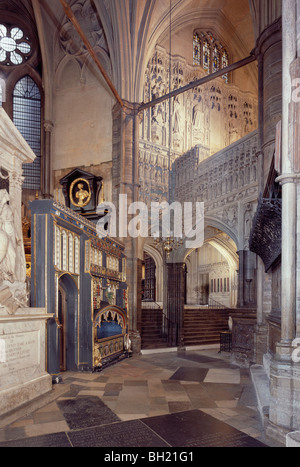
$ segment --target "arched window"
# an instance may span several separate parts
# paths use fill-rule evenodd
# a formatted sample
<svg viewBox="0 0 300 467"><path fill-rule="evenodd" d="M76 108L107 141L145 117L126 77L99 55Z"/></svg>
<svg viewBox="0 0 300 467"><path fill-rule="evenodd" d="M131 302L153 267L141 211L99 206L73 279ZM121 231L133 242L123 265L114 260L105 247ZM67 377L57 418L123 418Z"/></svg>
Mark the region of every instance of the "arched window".
<svg viewBox="0 0 300 467"><path fill-rule="evenodd" d="M0 104L12 120L36 156L36 160L30 164L24 164L24 181L23 188L37 191L41 191L41 147L42 139L41 135L42 105L40 67L40 55L37 32L34 18L22 17L22 6L16 8L16 15L11 11L6 11L2 4L0 28ZM17 25L14 21L17 16L19 19Z"/></svg>
<svg viewBox="0 0 300 467"><path fill-rule="evenodd" d="M25 76L16 83L13 93L13 121L16 126L37 157L35 161L31 164L24 164L24 175L25 179L23 188L38 190L40 189L41 173L41 97L39 89L37 85L30 76Z"/></svg>
<svg viewBox="0 0 300 467"><path fill-rule="evenodd" d="M229 56L226 50L222 44L217 40L211 32L199 32L195 31L193 35L193 65L199 65L208 73L215 73L221 69L226 68L229 64ZM223 78L227 84L229 79L228 74L227 73Z"/></svg>

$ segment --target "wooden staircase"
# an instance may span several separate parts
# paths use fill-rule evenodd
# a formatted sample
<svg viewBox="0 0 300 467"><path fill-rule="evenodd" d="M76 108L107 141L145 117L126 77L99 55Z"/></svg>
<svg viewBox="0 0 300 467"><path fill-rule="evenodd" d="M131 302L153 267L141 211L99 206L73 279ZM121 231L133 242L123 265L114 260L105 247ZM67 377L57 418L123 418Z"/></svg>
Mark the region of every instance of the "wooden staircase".
<svg viewBox="0 0 300 467"><path fill-rule="evenodd" d="M167 348L168 346L167 341L168 340L161 335L163 313L161 309L153 309L149 308L142 310L142 331L141 333L142 349L148 349Z"/></svg>
<svg viewBox="0 0 300 467"><path fill-rule="evenodd" d="M223 331L229 331L228 322L230 311L228 310L208 309L194 308L190 307L184 311L184 327L183 334L185 346L213 344L220 344L220 333Z"/></svg>

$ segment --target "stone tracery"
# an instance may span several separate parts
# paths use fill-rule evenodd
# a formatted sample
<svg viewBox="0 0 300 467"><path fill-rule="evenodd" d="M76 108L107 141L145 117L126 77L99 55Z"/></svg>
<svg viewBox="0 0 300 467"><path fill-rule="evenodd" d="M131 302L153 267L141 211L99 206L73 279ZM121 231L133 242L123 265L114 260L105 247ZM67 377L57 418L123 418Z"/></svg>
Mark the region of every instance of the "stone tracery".
<svg viewBox="0 0 300 467"><path fill-rule="evenodd" d="M159 170L163 173L168 164L169 156L171 164L181 155L192 148L197 147L200 162L238 140L257 128L257 98L250 93L244 93L233 85L227 85L221 78L214 82L190 91L169 103L168 99L150 110L145 110L140 126L140 162L141 200L149 199L149 193L153 193L154 197L157 201L157 189L161 194L159 199L163 199L163 194L168 192L167 186L160 179L155 193L147 179L153 179L151 175ZM145 79L144 98L145 102L164 95L169 91L168 85L169 55L163 47L156 47L155 53L148 63ZM172 57L172 68L171 89L175 89L195 80L200 77L202 72L188 65L182 57ZM172 130L172 137L170 140L170 123ZM148 165L151 159L153 164ZM170 122L170 110L172 116ZM171 140L171 148L168 146ZM154 155L159 153L160 157Z"/></svg>

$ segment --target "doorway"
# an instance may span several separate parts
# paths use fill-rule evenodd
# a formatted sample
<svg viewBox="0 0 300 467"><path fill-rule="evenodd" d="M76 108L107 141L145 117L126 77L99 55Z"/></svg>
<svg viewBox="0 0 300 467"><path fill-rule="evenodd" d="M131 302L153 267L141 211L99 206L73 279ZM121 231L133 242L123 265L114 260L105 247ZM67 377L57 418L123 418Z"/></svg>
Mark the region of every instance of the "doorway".
<svg viewBox="0 0 300 467"><path fill-rule="evenodd" d="M143 301L152 302L156 302L156 265L154 259L146 253L144 255L144 267L143 290L143 298L142 296Z"/></svg>
<svg viewBox="0 0 300 467"><path fill-rule="evenodd" d="M59 332L59 349L60 371L77 371L77 357L78 339L77 335L78 325L78 291L77 286L73 278L69 274L65 274L59 279L58 300L58 310Z"/></svg>

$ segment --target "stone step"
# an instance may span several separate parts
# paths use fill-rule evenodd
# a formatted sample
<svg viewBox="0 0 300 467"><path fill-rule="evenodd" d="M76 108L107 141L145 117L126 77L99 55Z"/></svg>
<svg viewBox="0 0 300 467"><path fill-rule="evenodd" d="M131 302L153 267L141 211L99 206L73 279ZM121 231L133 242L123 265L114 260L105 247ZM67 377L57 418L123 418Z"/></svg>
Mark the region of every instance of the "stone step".
<svg viewBox="0 0 300 467"><path fill-rule="evenodd" d="M142 345L141 343L142 350L150 349L149 350L160 348L159 349L167 347L167 342L165 338L161 336L161 331L163 319L162 318L162 310L152 309L148 309L146 310L142 310L142 322L141 337Z"/></svg>
<svg viewBox="0 0 300 467"><path fill-rule="evenodd" d="M189 309L184 311L184 324L183 335L184 345L216 344L220 342L220 333L228 330L228 324L229 312L226 310L217 310L207 309L203 310L195 309ZM160 334L163 320L162 319L163 315L162 310L151 310L147 309L142 311L142 331L141 335L142 341L142 349L149 349L167 347L166 341Z"/></svg>
<svg viewBox="0 0 300 467"><path fill-rule="evenodd" d="M155 342L154 344L152 343L146 344L148 343L143 343L142 348L142 350L146 350L161 349L167 348L168 346L166 341L162 342Z"/></svg>
<svg viewBox="0 0 300 467"><path fill-rule="evenodd" d="M202 322L191 322L184 323L184 327L185 329L200 328L204 326L209 327L228 327L228 324L225 322L223 321L211 322L200 321Z"/></svg>
<svg viewBox="0 0 300 467"><path fill-rule="evenodd" d="M198 329L217 328L224 328L224 327L228 329L228 324L224 322L220 323L209 323L205 322L203 323L187 323L189 324L184 323L184 329L190 329L190 330L194 329Z"/></svg>
<svg viewBox="0 0 300 467"><path fill-rule="evenodd" d="M194 309L190 309L184 311L184 329L183 331L184 345L220 344L220 333L228 330L228 324L229 312L226 310L214 310L208 309L204 310Z"/></svg>

